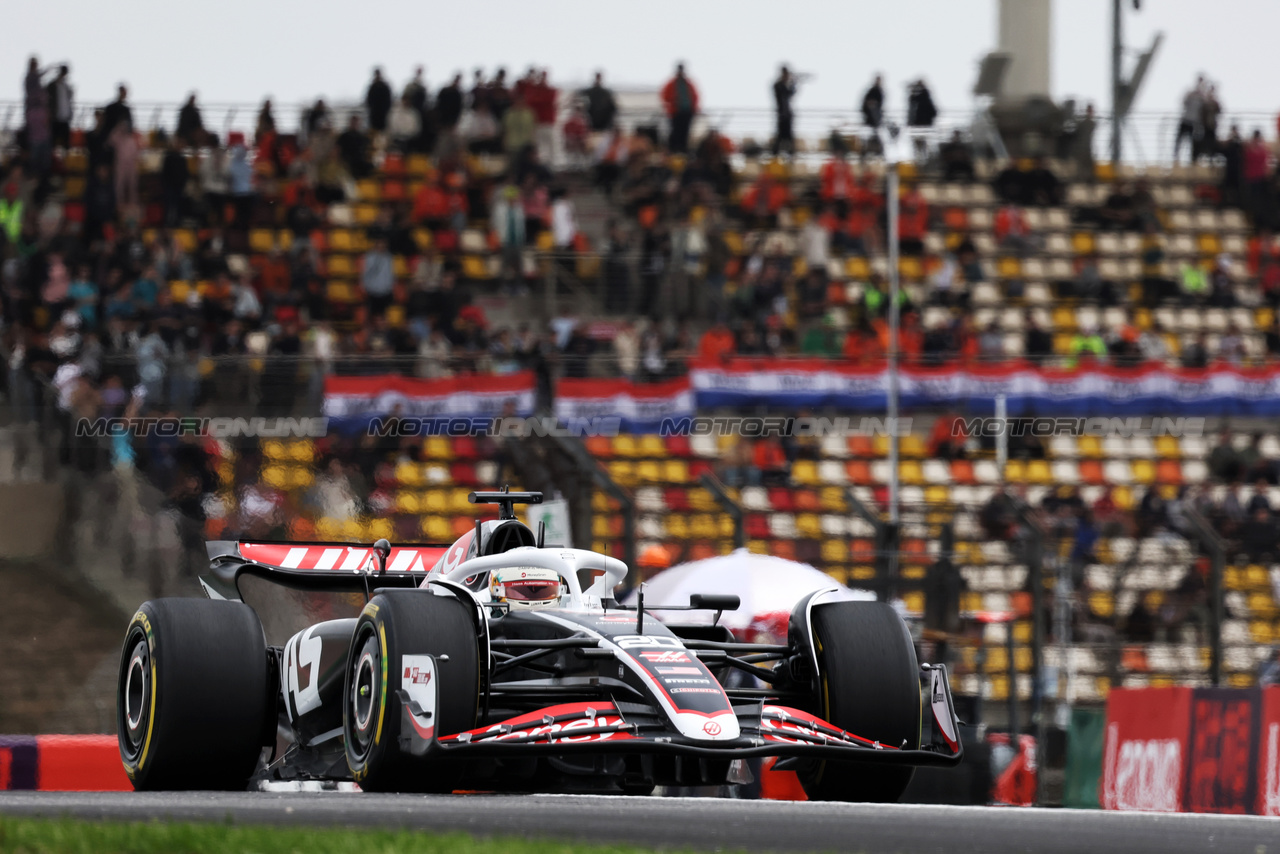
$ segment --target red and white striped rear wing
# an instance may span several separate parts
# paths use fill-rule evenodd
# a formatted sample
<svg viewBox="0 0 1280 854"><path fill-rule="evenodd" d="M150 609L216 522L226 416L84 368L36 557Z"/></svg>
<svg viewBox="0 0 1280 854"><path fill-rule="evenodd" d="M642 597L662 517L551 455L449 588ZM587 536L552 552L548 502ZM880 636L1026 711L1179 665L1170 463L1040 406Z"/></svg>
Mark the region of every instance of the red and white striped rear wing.
<svg viewBox="0 0 1280 854"><path fill-rule="evenodd" d="M377 571L377 561L371 545L340 543L289 543L267 542L215 541L207 544L211 560L224 557L238 557L248 562L262 566L298 572L344 572L355 573ZM388 573L404 573L419 574L424 577L449 547L444 545L407 544L392 546L387 559L386 569Z"/></svg>

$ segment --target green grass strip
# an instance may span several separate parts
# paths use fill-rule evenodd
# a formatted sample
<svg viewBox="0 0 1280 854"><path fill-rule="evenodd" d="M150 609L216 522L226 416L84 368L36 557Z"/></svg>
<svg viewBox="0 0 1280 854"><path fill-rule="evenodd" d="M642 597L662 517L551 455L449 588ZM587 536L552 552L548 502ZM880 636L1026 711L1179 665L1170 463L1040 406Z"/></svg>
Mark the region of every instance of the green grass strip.
<svg viewBox="0 0 1280 854"><path fill-rule="evenodd" d="M642 854L643 848L507 838L479 839L460 833L440 834L369 829L323 829L203 823L137 823L13 818L0 816L0 854Z"/></svg>

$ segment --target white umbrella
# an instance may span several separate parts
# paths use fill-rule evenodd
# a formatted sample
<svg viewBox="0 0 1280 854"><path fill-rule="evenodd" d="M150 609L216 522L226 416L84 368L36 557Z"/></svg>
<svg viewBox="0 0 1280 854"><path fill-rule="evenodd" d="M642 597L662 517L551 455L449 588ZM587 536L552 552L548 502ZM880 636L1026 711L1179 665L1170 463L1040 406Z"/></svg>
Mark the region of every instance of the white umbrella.
<svg viewBox="0 0 1280 854"><path fill-rule="evenodd" d="M780 613L787 614L798 601L811 591L839 587L838 599L875 600L874 593L846 588L830 576L812 566L768 555L754 554L740 548L728 555L677 565L654 576L645 586L645 606L688 605L691 593L738 595L742 604L737 611L724 613L721 623L736 631L748 628L759 616ZM680 623L710 623L714 616L712 611L674 612L654 612L656 616ZM629 598L629 604L635 605L636 597L634 591Z"/></svg>

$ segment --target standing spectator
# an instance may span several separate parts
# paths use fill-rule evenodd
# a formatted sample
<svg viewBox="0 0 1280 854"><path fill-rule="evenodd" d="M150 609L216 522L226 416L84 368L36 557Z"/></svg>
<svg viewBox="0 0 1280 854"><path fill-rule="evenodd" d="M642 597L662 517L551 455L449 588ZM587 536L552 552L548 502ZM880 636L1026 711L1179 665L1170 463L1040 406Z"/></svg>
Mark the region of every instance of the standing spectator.
<svg viewBox="0 0 1280 854"><path fill-rule="evenodd" d="M1217 125L1222 108L1216 94L1216 86L1210 85L1206 90L1202 106L1202 116L1201 123L1202 131L1199 148L1199 154L1212 158L1218 153Z"/></svg>
<svg viewBox="0 0 1280 854"><path fill-rule="evenodd" d="M424 78L424 67L420 65L415 68L414 76L405 86L402 92L402 97L420 116L427 109L429 97Z"/></svg>
<svg viewBox="0 0 1280 854"><path fill-rule="evenodd" d="M558 251L569 252L573 251L578 234L578 227L573 203L563 188L557 188L552 192L551 217L551 226L554 246Z"/></svg>
<svg viewBox="0 0 1280 854"><path fill-rule="evenodd" d="M674 153L687 153L691 126L699 105L699 96L696 88L686 75L684 66L681 62L677 66L675 76L665 84L661 92L661 98L670 121L669 150Z"/></svg>
<svg viewBox="0 0 1280 854"><path fill-rule="evenodd" d="M795 146L793 123L794 116L791 102L797 92L797 82L786 65L780 67L779 76L773 85L776 114L776 132L772 148L775 158L784 150L790 155L794 156Z"/></svg>
<svg viewBox="0 0 1280 854"><path fill-rule="evenodd" d="M373 78L366 92L364 104L367 110L369 125L374 132L381 133L386 130L388 116L391 109L393 98L390 87L383 78L381 68L375 68Z"/></svg>
<svg viewBox="0 0 1280 854"><path fill-rule="evenodd" d="M128 94L126 85L120 84L118 88L116 100L107 105L104 111L102 127L102 132L105 137L109 138L116 125L122 121L128 121L132 127L132 113L127 101Z"/></svg>
<svg viewBox="0 0 1280 854"><path fill-rule="evenodd" d="M394 283L393 257L389 251L386 239L379 236L362 258L361 269L361 284L365 294L371 318L383 316L393 299Z"/></svg>
<svg viewBox="0 0 1280 854"><path fill-rule="evenodd" d="M1086 107L1083 117L1077 120L1071 139L1070 155L1077 165L1077 176L1087 180L1092 178L1094 174L1093 139L1097 126L1094 107L1091 102Z"/></svg>
<svg viewBox="0 0 1280 854"><path fill-rule="evenodd" d="M602 72L596 72L593 85L589 88L583 91L587 106L587 113L591 130L595 132L605 132L613 129L618 110L613 92L603 85Z"/></svg>
<svg viewBox="0 0 1280 854"><path fill-rule="evenodd" d="M515 284L522 275L522 254L526 240L525 216L520 201L519 188L513 183L509 182L500 187L490 208L491 228L497 236L501 250L503 280L509 285Z"/></svg>
<svg viewBox="0 0 1280 854"><path fill-rule="evenodd" d="M230 135L229 144L230 163L228 168L229 190L235 213L235 227L243 231L248 229L251 221L254 202L254 190L252 166L248 163L248 151L242 134L237 132Z"/></svg>
<svg viewBox="0 0 1280 854"><path fill-rule="evenodd" d="M496 72L495 76L488 86L488 96L490 108L496 118L501 122L502 117L511 104L513 96L507 85L505 68L499 67Z"/></svg>
<svg viewBox="0 0 1280 854"><path fill-rule="evenodd" d="M924 80L920 79L911 84L908 99L907 126L915 128L928 128L933 126L937 116L937 110L930 91Z"/></svg>
<svg viewBox="0 0 1280 854"><path fill-rule="evenodd" d="M177 140L187 147L198 148L204 144L205 136L205 131L200 110L196 103L196 93L191 93L187 101L179 111L175 136Z"/></svg>
<svg viewBox="0 0 1280 854"><path fill-rule="evenodd" d="M403 95L418 117L419 134L410 144L411 150L425 152L432 151L435 139L433 117L430 107L430 95L424 77L424 67L418 66L412 79L405 87Z"/></svg>
<svg viewBox="0 0 1280 854"><path fill-rule="evenodd" d="M141 152L141 140L135 132L129 119L124 119L115 125L109 137L109 144L114 153L115 203L121 212L138 204L138 163Z"/></svg>
<svg viewBox="0 0 1280 854"><path fill-rule="evenodd" d="M523 92L517 91L514 102L504 115L502 122L503 128L503 146L508 156L513 157L520 154L525 148L533 143L536 124L536 118L526 102Z"/></svg>
<svg viewBox="0 0 1280 854"><path fill-rule="evenodd" d="M1191 152L1191 159L1193 163L1197 152L1197 146L1202 130L1206 81L1202 74L1197 79L1196 85L1185 94L1182 103L1182 114L1175 139L1173 159L1176 164L1184 138L1188 141Z"/></svg>
<svg viewBox="0 0 1280 854"><path fill-rule="evenodd" d="M435 114L436 122L440 130L449 133L455 129L461 117L463 108L462 78L461 74L455 74L453 80L447 85L441 89L437 96L435 108Z"/></svg>
<svg viewBox="0 0 1280 854"><path fill-rule="evenodd" d="M406 91L392 109L388 118L388 135L394 148L402 152L408 152L412 147L413 141L419 137L421 130L421 120L419 111L412 104L409 93Z"/></svg>
<svg viewBox="0 0 1280 854"><path fill-rule="evenodd" d="M529 88L527 96L528 105L533 112L536 122L534 141L540 161L545 164L553 164L555 155L555 127L557 116L558 90L551 86L548 81L547 71L544 69L538 74Z"/></svg>
<svg viewBox="0 0 1280 854"><path fill-rule="evenodd" d="M254 140L256 144L260 144L271 135L276 132L276 124L273 113L271 100L269 98L264 100L257 118Z"/></svg>
<svg viewBox="0 0 1280 854"><path fill-rule="evenodd" d="M190 174L186 158L182 152L179 140L175 137L171 139L162 162L161 175L164 203L164 218L166 227L175 227L180 223L183 212L183 202L185 195L185 190Z"/></svg>
<svg viewBox="0 0 1280 854"><path fill-rule="evenodd" d="M52 136L52 145L64 149L70 146L70 125L74 111L74 93L69 80L69 66L65 65L59 66L57 77L46 87L51 120Z"/></svg>
<svg viewBox="0 0 1280 854"><path fill-rule="evenodd" d="M864 122L872 131L872 135L878 137L878 130L883 121L884 95L881 75L876 75L873 82L864 95L861 106L861 111Z"/></svg>
<svg viewBox="0 0 1280 854"><path fill-rule="evenodd" d="M25 142L32 164L39 175L43 176L50 166L51 140L51 120L48 95L41 80L42 74L36 57L32 56L29 60L27 73L24 80L24 104Z"/></svg>
<svg viewBox="0 0 1280 854"><path fill-rule="evenodd" d="M336 140L337 149L348 172L357 180L367 177L372 170L369 139L360 127L360 117L354 114L349 117L348 127Z"/></svg>
<svg viewBox="0 0 1280 854"><path fill-rule="evenodd" d="M1269 152L1260 130L1255 130L1244 148L1242 174L1245 186L1245 193L1249 211L1255 222L1264 221L1268 210L1268 168Z"/></svg>
<svg viewBox="0 0 1280 854"><path fill-rule="evenodd" d="M939 148L944 171L943 180L948 182L957 181L964 181L973 182L976 177L973 155L970 146L965 143L959 130L955 130L950 140Z"/></svg>
<svg viewBox="0 0 1280 854"><path fill-rule="evenodd" d="M1241 135L1238 125L1233 124L1227 138L1220 147L1224 160L1224 164L1221 183L1219 188L1221 203L1225 206L1243 207L1245 202L1243 195L1243 163L1245 143Z"/></svg>

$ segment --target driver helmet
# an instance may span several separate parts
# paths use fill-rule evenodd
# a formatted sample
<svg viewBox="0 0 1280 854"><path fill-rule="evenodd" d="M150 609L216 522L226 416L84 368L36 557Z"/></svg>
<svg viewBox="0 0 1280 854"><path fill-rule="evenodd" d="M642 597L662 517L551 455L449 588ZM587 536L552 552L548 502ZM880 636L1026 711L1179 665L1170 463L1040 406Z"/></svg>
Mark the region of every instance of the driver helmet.
<svg viewBox="0 0 1280 854"><path fill-rule="evenodd" d="M506 567L492 571L490 575L490 591L493 602L505 602L513 609L533 609L558 605L562 590L562 580L554 570L534 567Z"/></svg>

